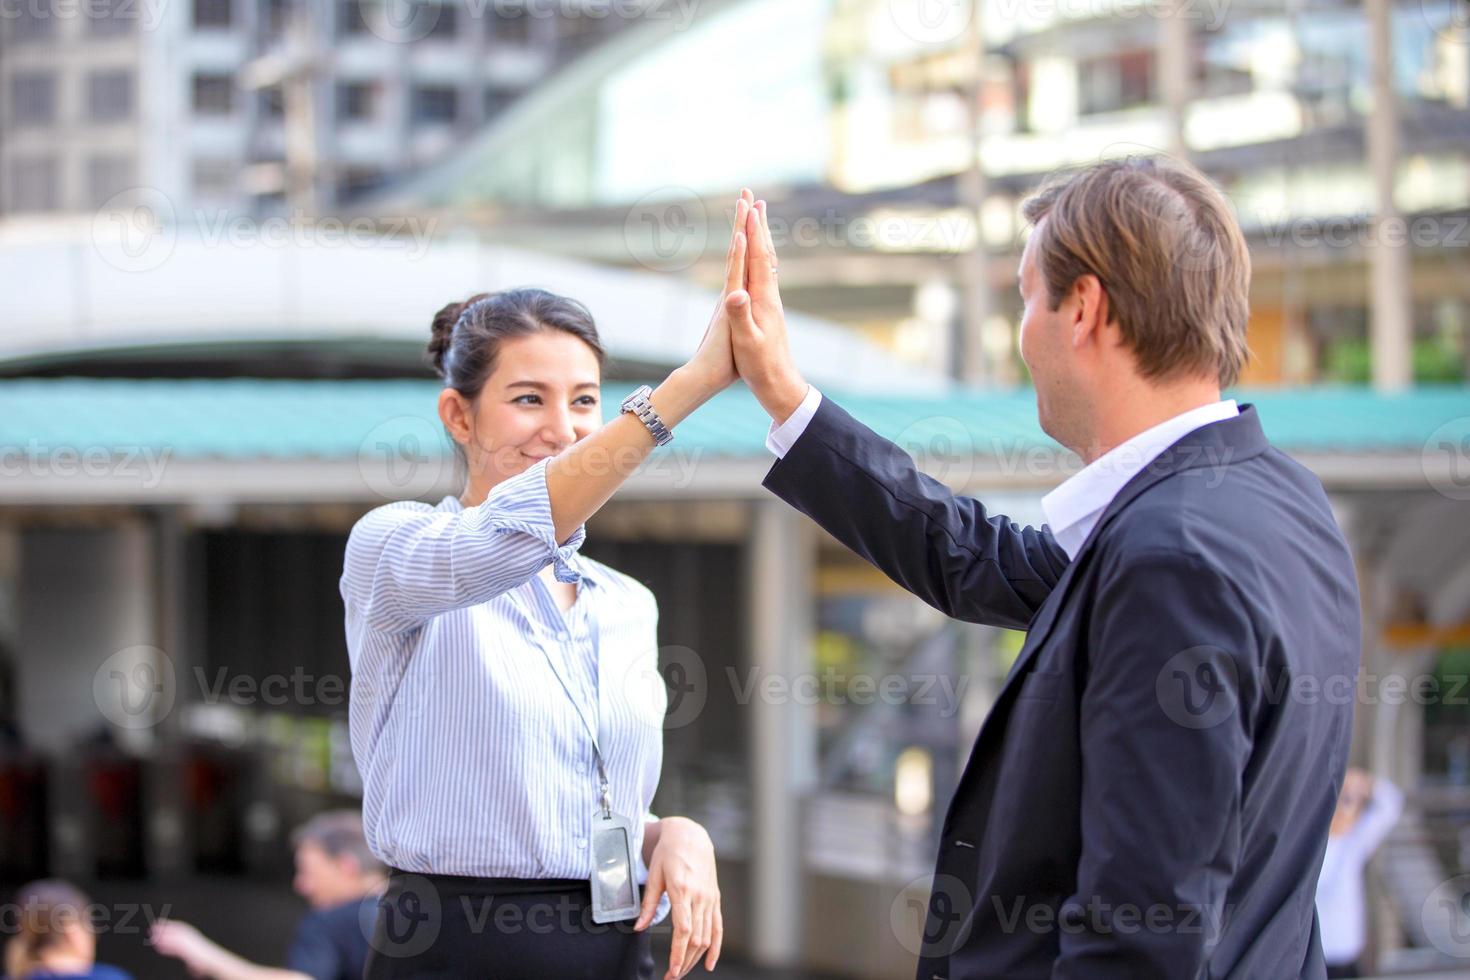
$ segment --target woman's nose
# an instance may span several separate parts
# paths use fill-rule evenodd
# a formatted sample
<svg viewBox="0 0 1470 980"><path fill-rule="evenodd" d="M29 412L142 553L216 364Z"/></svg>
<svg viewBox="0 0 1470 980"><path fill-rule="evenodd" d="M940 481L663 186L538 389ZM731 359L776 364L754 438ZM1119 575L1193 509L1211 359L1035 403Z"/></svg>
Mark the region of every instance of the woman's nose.
<svg viewBox="0 0 1470 980"><path fill-rule="evenodd" d="M565 407L560 408L553 408L546 422L544 437L548 443L554 444L559 448L567 446L576 441L576 436L571 411Z"/></svg>

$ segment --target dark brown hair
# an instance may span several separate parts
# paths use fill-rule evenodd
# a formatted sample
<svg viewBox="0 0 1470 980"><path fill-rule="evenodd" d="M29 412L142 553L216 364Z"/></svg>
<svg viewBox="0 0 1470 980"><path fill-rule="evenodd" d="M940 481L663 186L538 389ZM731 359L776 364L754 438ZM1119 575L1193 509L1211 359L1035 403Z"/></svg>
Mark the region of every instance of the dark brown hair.
<svg viewBox="0 0 1470 980"><path fill-rule="evenodd" d="M427 352L436 371L446 384L470 400L476 398L495 368L501 341L549 330L559 330L579 338L594 351L600 368L605 363L606 355L590 311L580 302L539 289L521 288L486 294L477 294L462 302L448 304L434 316Z"/></svg>
<svg viewBox="0 0 1470 980"><path fill-rule="evenodd" d="M72 928L91 929L88 913L89 898L66 881L51 879L32 882L22 887L16 894L15 902L18 912L13 934L6 944L4 966L9 977L21 977L41 966L41 959L49 950L62 945Z"/></svg>
<svg viewBox="0 0 1470 980"><path fill-rule="evenodd" d="M364 874L382 871L382 865L366 843L360 812L356 810L335 810L319 813L293 831L291 838L293 846L298 848L309 843L319 848L331 858L349 855L357 862L360 872Z"/></svg>
<svg viewBox="0 0 1470 980"><path fill-rule="evenodd" d="M1099 163L1050 183L1022 204L1023 217L1037 227L1034 254L1046 284L1052 310L1056 310L1082 275L1096 276L1107 295L1111 322L1116 322L1144 377L1162 381L1189 374L1216 376L1223 388L1235 382L1249 355L1246 341L1249 307L1250 258L1245 239L1225 197L1197 169L1165 158L1133 157Z"/></svg>

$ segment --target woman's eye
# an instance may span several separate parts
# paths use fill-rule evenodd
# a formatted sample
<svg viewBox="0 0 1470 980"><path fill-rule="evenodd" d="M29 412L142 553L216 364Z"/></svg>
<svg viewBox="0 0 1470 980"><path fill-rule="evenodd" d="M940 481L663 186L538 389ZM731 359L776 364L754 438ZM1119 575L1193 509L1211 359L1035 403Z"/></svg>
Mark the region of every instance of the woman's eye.
<svg viewBox="0 0 1470 980"><path fill-rule="evenodd" d="M539 395L530 394L517 397L513 401L513 403L520 404L539 404L540 400Z"/></svg>
<svg viewBox="0 0 1470 980"><path fill-rule="evenodd" d="M575 403L587 407L595 407L597 404L597 399L592 396L584 396Z"/></svg>

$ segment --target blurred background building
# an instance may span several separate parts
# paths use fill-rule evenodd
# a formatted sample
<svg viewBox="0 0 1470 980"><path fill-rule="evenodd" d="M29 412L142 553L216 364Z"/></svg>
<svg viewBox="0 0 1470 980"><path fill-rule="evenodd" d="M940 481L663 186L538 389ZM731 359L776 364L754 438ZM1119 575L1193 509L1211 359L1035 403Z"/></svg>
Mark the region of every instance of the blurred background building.
<svg viewBox="0 0 1470 980"><path fill-rule="evenodd" d="M1254 0L606 0L206 0L72 4L20 0L0 7L0 754L0 877L11 882L53 873L88 881L98 898L217 908L213 934L264 961L278 955L296 907L287 896L290 826L359 792L345 734L347 667L337 583L347 529L372 505L458 491L422 353L433 311L478 290L540 284L587 301L613 354L605 403L676 365L694 347L712 308L734 195L747 184L770 200L799 361L811 379L950 483L1022 523L1041 523L1040 496L1079 466L1041 433L1016 346L1020 200L1049 173L1116 154L1169 153L1199 164L1225 188L1251 241L1254 267L1251 367L1235 397L1257 403L1271 439L1314 469L1327 487L1360 564L1366 636L1353 759L1408 790L1409 812L1374 866L1374 959L1382 973L1470 966L1463 896L1470 862L1470 20L1463 0L1259 3ZM946 622L763 492L765 416L738 385L700 413L592 524L587 552L646 581L660 598L663 681L671 689L665 773L656 810L703 820L718 843L732 963L864 977L910 976L938 824L972 738L1022 639L1015 633ZM115 929L102 948L143 975L172 976L135 936Z"/></svg>

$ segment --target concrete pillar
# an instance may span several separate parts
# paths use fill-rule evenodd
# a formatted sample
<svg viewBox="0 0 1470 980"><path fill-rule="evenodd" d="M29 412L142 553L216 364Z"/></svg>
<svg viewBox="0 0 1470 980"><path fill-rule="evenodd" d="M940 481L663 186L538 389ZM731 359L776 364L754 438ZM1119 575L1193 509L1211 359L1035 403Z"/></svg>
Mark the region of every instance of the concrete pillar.
<svg viewBox="0 0 1470 980"><path fill-rule="evenodd" d="M1166 116L1167 141L1164 150L1175 159L1184 160L1188 159L1188 149L1184 137L1185 114L1191 94L1193 51L1192 10L1180 0L1166 0L1158 22L1158 66L1161 97Z"/></svg>
<svg viewBox="0 0 1470 980"><path fill-rule="evenodd" d="M19 722L24 736L34 748L58 752L86 735L107 729L122 743L136 747L151 740L151 724L172 707L173 678L170 666L149 653L157 642L149 529L137 523L104 529L35 528L23 530L16 643L19 666ZM166 698L144 683L145 676L161 683L167 678Z"/></svg>
<svg viewBox="0 0 1470 980"><path fill-rule="evenodd" d="M1372 75L1372 106L1367 122L1367 150L1375 197L1374 237L1368 249L1370 265L1370 338L1372 379L1375 389L1387 393L1412 385L1412 310L1409 292L1410 247L1401 227L1394 192L1397 168L1399 133L1397 97L1393 82L1392 0L1365 0Z"/></svg>
<svg viewBox="0 0 1470 980"><path fill-rule="evenodd" d="M757 964L768 969L798 966L802 954L804 861L802 833L805 802L816 781L816 713L789 697L766 698L758 682L746 710L752 751L750 859L751 875L751 955ZM812 622L815 539L807 519L780 501L772 499L755 503L749 564L751 608L749 637L751 662L757 678L778 677L786 682L776 689L789 691L794 676L813 670Z"/></svg>
<svg viewBox="0 0 1470 980"><path fill-rule="evenodd" d="M960 256L962 299L958 329L956 377L971 384L1004 385L1015 381L1008 359L1003 362L986 350L984 331L993 307L988 271L988 255L982 227L982 212L989 190L980 157L982 126L980 107L986 59L981 22L982 0L972 0L973 10L963 43L972 71L971 82L965 92L968 129L968 168L959 176L959 201L975 223L976 233L973 247Z"/></svg>

